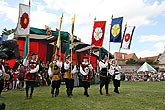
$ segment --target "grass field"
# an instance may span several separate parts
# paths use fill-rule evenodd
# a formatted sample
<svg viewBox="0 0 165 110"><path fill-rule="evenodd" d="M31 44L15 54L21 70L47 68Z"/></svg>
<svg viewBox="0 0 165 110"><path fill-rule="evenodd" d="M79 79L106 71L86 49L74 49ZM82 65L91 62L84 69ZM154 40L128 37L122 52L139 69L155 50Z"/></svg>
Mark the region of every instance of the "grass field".
<svg viewBox="0 0 165 110"><path fill-rule="evenodd" d="M60 89L60 93L58 97L53 97L52 99L50 92L51 87L37 87L34 92L33 99L30 99L26 100L25 97L25 91L16 90L12 90L7 92L3 92L2 94L5 98L0 98L1 101L5 102L6 106L6 110L165 110L165 82L121 82L120 93L121 94L115 94L113 91L112 81L110 84L109 91L111 95L112 96L105 96L105 89L103 89L103 91L104 95L100 95L99 92L99 85L92 85L90 89L89 90L89 97L85 97L83 94L83 88L81 87L75 87L73 93L74 96L72 98L68 98L66 95L66 90L65 85L62 85Z"/></svg>

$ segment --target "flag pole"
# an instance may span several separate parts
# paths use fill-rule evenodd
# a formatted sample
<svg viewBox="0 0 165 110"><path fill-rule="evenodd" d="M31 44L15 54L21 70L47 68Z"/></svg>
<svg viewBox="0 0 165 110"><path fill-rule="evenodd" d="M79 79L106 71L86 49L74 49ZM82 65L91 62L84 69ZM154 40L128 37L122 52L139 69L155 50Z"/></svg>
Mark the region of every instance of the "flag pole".
<svg viewBox="0 0 165 110"><path fill-rule="evenodd" d="M60 19L60 24L59 31L59 35L60 39L59 37L60 41L59 51L60 57L60 61L61 59L61 46L62 48L61 41L61 31L60 33L61 30L63 18L63 12L62 15Z"/></svg>
<svg viewBox="0 0 165 110"><path fill-rule="evenodd" d="M30 38L29 37L30 36L30 30L29 30L29 34L27 36L28 37L28 52L27 55L29 55L29 49L30 49L30 46L29 43L30 43ZM31 1L29 0L29 7L31 6ZM29 22L30 22L30 19ZM30 8L29 9L30 10ZM29 28L30 29L30 28Z"/></svg>
<svg viewBox="0 0 165 110"><path fill-rule="evenodd" d="M90 65L90 60L92 51L92 47L93 45L91 43L90 49L90 53L88 57L89 57L89 63ZM96 17L95 15L94 22L96 21ZM100 47L99 46L99 48L100 48Z"/></svg>
<svg viewBox="0 0 165 110"><path fill-rule="evenodd" d="M72 44L73 46L74 36L74 28L75 18L75 14L72 19L72 24L71 35L70 42L71 40L71 72L72 70L72 66L73 62L72 61L73 61L72 56L73 58L72 52L73 54L72 46L73 48ZM72 76L72 75L71 74L71 76Z"/></svg>
<svg viewBox="0 0 165 110"><path fill-rule="evenodd" d="M54 41L54 45L52 59L53 57L57 52L57 46L59 49L60 59L61 61L61 40L60 33L62 25L63 17L63 12L62 15L60 18L60 24L59 28L57 41Z"/></svg>
<svg viewBox="0 0 165 110"><path fill-rule="evenodd" d="M108 58L109 60L110 52L110 46L111 42L110 41L110 36L109 39L109 47ZM113 15L112 13L111 20L112 22L113 16ZM109 30L111 31L111 29ZM111 27L111 24L110 25ZM112 32L110 32L110 33L111 33Z"/></svg>

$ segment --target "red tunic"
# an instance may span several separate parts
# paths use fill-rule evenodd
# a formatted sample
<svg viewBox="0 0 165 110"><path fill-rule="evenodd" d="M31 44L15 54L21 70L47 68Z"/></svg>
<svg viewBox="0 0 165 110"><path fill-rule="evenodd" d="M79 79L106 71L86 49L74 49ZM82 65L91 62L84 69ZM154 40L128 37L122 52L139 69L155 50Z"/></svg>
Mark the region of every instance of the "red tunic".
<svg viewBox="0 0 165 110"><path fill-rule="evenodd" d="M88 71L88 74L87 75L83 75L82 77L82 81L86 81L90 82L92 78L91 72L89 66L84 64L81 64L81 66L84 72L87 73Z"/></svg>
<svg viewBox="0 0 165 110"><path fill-rule="evenodd" d="M27 75L26 73L25 79L29 81L35 81L37 78L37 73L28 73ZM31 61L33 60L29 61L29 69L31 70L35 68L36 68L37 64L37 61Z"/></svg>

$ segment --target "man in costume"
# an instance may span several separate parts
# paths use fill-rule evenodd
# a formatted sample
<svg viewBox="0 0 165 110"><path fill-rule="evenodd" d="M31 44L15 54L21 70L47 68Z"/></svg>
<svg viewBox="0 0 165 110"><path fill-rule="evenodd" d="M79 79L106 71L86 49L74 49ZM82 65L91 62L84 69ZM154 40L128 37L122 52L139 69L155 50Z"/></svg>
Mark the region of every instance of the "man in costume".
<svg viewBox="0 0 165 110"><path fill-rule="evenodd" d="M84 56L83 59L83 61L81 65L80 66L80 72L82 75L82 85L84 88L84 95L88 97L89 97L88 90L88 89L90 86L90 84L92 76L92 72L93 68L91 64L90 64L88 60L88 56Z"/></svg>
<svg viewBox="0 0 165 110"><path fill-rule="evenodd" d="M0 98L2 98L1 94L4 86L4 83L5 71L3 64L2 60L3 61L0 57Z"/></svg>
<svg viewBox="0 0 165 110"><path fill-rule="evenodd" d="M27 71L25 75L26 87L25 86L26 90L26 99L31 99L33 94L35 84L37 77L37 76L39 69L38 58L37 54L33 53L32 52L30 57L32 58L25 59L24 58L23 65L27 67ZM30 86L31 88L30 96L28 93Z"/></svg>
<svg viewBox="0 0 165 110"><path fill-rule="evenodd" d="M70 99L71 97L72 96L73 96L72 92L74 87L74 75L77 71L76 72L77 68L76 70L76 65L73 65L72 61L71 63L71 56L70 55L66 57L66 63L65 61L64 66L65 72L63 77L64 77L67 90L66 89L67 95Z"/></svg>
<svg viewBox="0 0 165 110"><path fill-rule="evenodd" d="M120 78L121 80L120 72L121 68L118 64L117 66L117 61L114 59L112 59L110 69L109 71L110 73L113 77L113 78L114 92L119 94L118 86L119 88L120 86Z"/></svg>
<svg viewBox="0 0 165 110"><path fill-rule="evenodd" d="M100 91L99 89L100 95L103 95L102 90L102 89L105 84L106 95L109 96L108 89L108 88L110 81L110 74L108 72L109 66L110 66L108 62L109 58L108 60L108 54L104 54L101 61L99 62L100 74Z"/></svg>
<svg viewBox="0 0 165 110"><path fill-rule="evenodd" d="M62 63L60 59L59 58L60 56L56 54L54 60L49 64L49 68L48 73L51 78L52 82L51 88L52 86L51 92L53 98L54 96L54 90L55 92L55 96L56 98L59 94L59 90L61 83L61 71Z"/></svg>

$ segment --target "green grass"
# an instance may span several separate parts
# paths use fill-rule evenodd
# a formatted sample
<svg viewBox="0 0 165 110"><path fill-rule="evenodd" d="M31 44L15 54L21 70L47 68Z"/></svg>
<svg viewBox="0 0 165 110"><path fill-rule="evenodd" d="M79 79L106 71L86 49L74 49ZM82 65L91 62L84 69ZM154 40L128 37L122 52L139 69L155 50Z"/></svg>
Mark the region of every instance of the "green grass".
<svg viewBox="0 0 165 110"><path fill-rule="evenodd" d="M13 90L6 92L1 93L4 97L5 98L0 98L6 105L6 110L164 110L165 108L165 82L121 82L120 93L121 94L115 94L113 91L112 81L109 88L109 92L112 96L105 96L105 89L103 89L103 91L104 95L100 95L99 92L99 85L92 85L89 90L89 93L90 97L86 97L83 95L83 91L84 92L82 87L75 87L73 93L74 96L72 98L68 98L66 95L66 90L65 85L61 85L59 97L53 98L51 96L50 91L51 87L37 87L34 92L33 99L26 100L25 97L25 91Z"/></svg>

